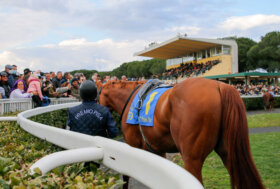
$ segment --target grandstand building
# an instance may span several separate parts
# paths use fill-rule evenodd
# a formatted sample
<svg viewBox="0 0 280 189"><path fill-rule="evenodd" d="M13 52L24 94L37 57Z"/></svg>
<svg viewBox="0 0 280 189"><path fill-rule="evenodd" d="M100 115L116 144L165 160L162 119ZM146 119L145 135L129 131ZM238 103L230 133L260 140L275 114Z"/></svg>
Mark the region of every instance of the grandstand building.
<svg viewBox="0 0 280 189"><path fill-rule="evenodd" d="M237 44L234 40L214 39L193 38L189 38L185 36L179 35L175 37L159 44L155 43L150 44L149 47L144 49L143 51L137 52L133 55L138 56L142 56L149 57L166 60L166 70L177 68L186 64L190 64L195 65L200 64L204 64L215 61L219 63L211 67L211 69L203 70L204 71L195 75L193 74L190 76L198 76L202 77L218 75L227 74L231 74L238 73L238 48Z"/></svg>

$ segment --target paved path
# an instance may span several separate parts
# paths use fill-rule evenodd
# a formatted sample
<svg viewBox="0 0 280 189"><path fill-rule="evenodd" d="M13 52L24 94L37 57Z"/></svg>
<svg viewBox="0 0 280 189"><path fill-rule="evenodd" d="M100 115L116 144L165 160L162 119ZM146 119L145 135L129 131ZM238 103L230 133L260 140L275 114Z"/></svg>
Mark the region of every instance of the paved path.
<svg viewBox="0 0 280 189"><path fill-rule="evenodd" d="M269 127L253 128L249 128L249 134L263 133L280 132L280 124L279 127ZM251 111L247 111L247 116L259 114L276 113L280 113L280 108L275 108L277 109L273 109L270 113L270 111L265 112L264 110L257 110Z"/></svg>
<svg viewBox="0 0 280 189"><path fill-rule="evenodd" d="M275 113L280 113L280 108L276 108L276 109L271 110L273 111L269 111L265 112L264 110L259 110L247 111L247 116L252 115L260 114Z"/></svg>
<svg viewBox="0 0 280 189"><path fill-rule="evenodd" d="M260 128L249 128L249 134L266 133L277 132L280 132L280 127L262 127Z"/></svg>
<svg viewBox="0 0 280 189"><path fill-rule="evenodd" d="M276 132L280 132L280 126L278 127L274 127L256 128L249 128L249 134L264 133ZM132 178L130 178L129 188L132 189L149 189L149 188L136 180ZM261 110L247 111L247 116L252 115L260 114L271 113L280 113L280 108L276 108L278 109L275 109L271 112L266 112L263 110ZM172 157L177 153L173 153L171 154L167 154L167 159L172 159Z"/></svg>

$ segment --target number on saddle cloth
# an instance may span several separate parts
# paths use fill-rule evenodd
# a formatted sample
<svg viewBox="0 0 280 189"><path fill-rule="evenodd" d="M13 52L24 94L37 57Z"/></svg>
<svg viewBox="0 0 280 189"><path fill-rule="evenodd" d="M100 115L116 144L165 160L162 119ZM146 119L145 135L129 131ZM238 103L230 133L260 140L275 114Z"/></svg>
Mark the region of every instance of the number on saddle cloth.
<svg viewBox="0 0 280 189"><path fill-rule="evenodd" d="M139 97L138 105L137 109L140 110L142 106L142 104L145 99L145 98L150 92L164 84L163 82L157 79L150 79L139 91L138 95Z"/></svg>
<svg viewBox="0 0 280 189"><path fill-rule="evenodd" d="M153 118L156 104L162 94L173 86L165 85L161 82L158 80L152 81L154 80L149 80L138 92L134 99L133 100L129 110L126 123L129 124L139 124L142 126L153 126Z"/></svg>

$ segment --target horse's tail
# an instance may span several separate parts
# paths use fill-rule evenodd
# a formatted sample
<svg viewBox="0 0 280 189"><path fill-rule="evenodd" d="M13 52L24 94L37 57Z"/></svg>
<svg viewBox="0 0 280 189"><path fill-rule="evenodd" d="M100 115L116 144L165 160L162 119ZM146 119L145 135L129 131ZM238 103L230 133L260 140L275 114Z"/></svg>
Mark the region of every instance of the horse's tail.
<svg viewBox="0 0 280 189"><path fill-rule="evenodd" d="M248 131L248 127L245 107L243 102L238 92L232 86L224 84L220 84L219 88L221 96L222 110L222 136L221 141L225 151L226 155L226 160L224 160L230 175L232 188L239 188L237 189L250 188L259 189L264 188L259 174L253 160L251 153L249 142Z"/></svg>

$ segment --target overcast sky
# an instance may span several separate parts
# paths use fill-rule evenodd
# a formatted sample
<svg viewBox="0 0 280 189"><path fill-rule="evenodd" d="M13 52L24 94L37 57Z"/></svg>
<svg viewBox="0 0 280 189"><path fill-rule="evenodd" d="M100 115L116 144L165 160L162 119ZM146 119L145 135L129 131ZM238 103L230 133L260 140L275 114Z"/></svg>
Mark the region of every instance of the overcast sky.
<svg viewBox="0 0 280 189"><path fill-rule="evenodd" d="M171 1L163 0L63 0L0 0L0 67L1 71L6 64L17 64L20 71L27 67L33 70L52 71L71 71L77 69L94 69L100 71L110 71L125 62L142 59L142 57L133 57L133 53L143 50L145 46L154 41L161 42L176 36L178 32L182 34L187 33L188 37L214 38L231 36L248 37L257 41L269 31L280 31L280 14L279 10L280 0L175 0Z"/></svg>

